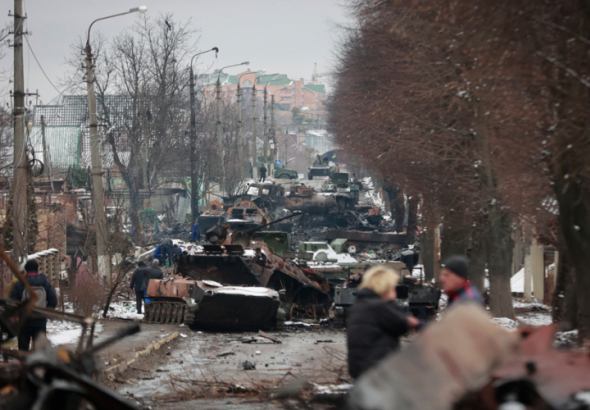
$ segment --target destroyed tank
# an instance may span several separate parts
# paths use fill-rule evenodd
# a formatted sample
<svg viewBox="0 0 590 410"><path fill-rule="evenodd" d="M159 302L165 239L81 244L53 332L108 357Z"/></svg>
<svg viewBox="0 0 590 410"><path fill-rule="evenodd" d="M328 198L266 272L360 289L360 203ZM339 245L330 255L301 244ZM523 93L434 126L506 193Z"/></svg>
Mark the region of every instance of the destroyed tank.
<svg viewBox="0 0 590 410"><path fill-rule="evenodd" d="M228 234L227 227L220 227L207 233L217 244L200 246L180 256L174 274L163 280L150 280L147 291L146 321L154 323L182 323L199 328L234 330L265 329L280 325L285 319L304 318L327 318L331 300L328 283L322 275L311 269L303 268L274 254L264 241L250 239L250 232L238 231ZM256 260L255 248L260 248L267 261Z"/></svg>

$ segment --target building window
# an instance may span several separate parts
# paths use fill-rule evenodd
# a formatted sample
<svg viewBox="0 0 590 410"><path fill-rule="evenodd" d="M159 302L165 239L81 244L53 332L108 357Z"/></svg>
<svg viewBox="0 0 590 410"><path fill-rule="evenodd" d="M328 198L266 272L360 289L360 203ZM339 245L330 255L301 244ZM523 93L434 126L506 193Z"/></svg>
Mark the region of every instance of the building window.
<svg viewBox="0 0 590 410"><path fill-rule="evenodd" d="M242 85L244 86L248 86L252 85L252 82L249 80L247 79L243 81Z"/></svg>

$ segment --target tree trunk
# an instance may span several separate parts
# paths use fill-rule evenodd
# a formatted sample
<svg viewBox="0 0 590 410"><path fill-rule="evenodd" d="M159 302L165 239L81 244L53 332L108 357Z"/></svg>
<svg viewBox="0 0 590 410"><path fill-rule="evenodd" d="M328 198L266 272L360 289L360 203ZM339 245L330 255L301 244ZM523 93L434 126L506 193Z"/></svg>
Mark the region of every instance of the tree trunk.
<svg viewBox="0 0 590 410"><path fill-rule="evenodd" d="M590 288L590 275L588 271L590 266L590 209L588 209L590 202L590 195L578 184L573 181L571 184L555 184L559 207L559 219L568 254L571 259L575 274L575 291L577 307L577 321L579 334L578 341L581 344L590 339L590 298L587 293ZM566 293L566 298L571 295Z"/></svg>
<svg viewBox="0 0 590 410"><path fill-rule="evenodd" d="M404 195L402 191L398 188L390 186L383 189L388 189L387 190L392 208L391 212L395 222L395 226L394 227L395 231L399 233L404 232L405 206Z"/></svg>
<svg viewBox="0 0 590 410"><path fill-rule="evenodd" d="M470 267L469 271L470 279L477 288L483 294L485 290L484 286L485 280L485 272L487 260L487 252L484 239L475 243L471 251L470 258Z"/></svg>
<svg viewBox="0 0 590 410"><path fill-rule="evenodd" d="M475 130L472 134L477 155L481 163L477 169L480 182L481 196L488 203L487 210L486 226L488 264L490 285L489 302L492 313L497 317L503 317L514 318L510 282L512 271L512 260L514 245L512 238L511 222L509 217L500 205L501 196L498 191L496 174L492 157L492 150L489 138L496 131L486 123L486 109L479 98L475 98L473 109Z"/></svg>
<svg viewBox="0 0 590 410"><path fill-rule="evenodd" d="M417 216L419 199L417 195L414 195L408 198L408 216L407 239L407 244L413 244L415 240L415 237L417 229Z"/></svg>
<svg viewBox="0 0 590 410"><path fill-rule="evenodd" d="M436 265L435 258L435 250L434 242L435 238L434 229L427 225L420 235L420 255L424 268L425 282L430 282L435 276Z"/></svg>
<svg viewBox="0 0 590 410"><path fill-rule="evenodd" d="M567 250L567 246L563 243L564 239L560 234L558 249L559 247L559 259L558 274L552 302L553 314L553 321L561 324L565 330L571 330L577 328L577 311L578 313L577 303L575 270L572 265L570 256Z"/></svg>
<svg viewBox="0 0 590 410"><path fill-rule="evenodd" d="M466 255L467 251L470 234L457 224L448 224L444 223L441 234L441 260L443 261L453 255Z"/></svg>
<svg viewBox="0 0 590 410"><path fill-rule="evenodd" d="M504 317L513 318L514 314L511 291L510 282L512 271L512 258L514 245L511 234L511 226L509 216L500 210L495 209L497 206L490 206L489 219L489 231L487 235L488 264L490 285L490 293L489 302L491 311L495 317Z"/></svg>
<svg viewBox="0 0 590 410"><path fill-rule="evenodd" d="M142 225L139 217L139 213L142 208L141 201L139 197L139 191L134 186L132 190L130 186L129 192L130 194L130 203L129 216L134 230L134 234L132 238L134 237L137 244L142 244L145 242L144 238Z"/></svg>

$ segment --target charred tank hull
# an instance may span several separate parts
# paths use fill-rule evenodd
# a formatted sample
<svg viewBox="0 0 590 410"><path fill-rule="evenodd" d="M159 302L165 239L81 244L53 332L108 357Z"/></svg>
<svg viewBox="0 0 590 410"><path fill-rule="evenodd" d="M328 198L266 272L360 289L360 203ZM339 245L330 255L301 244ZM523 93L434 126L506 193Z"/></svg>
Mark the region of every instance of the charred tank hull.
<svg viewBox="0 0 590 410"><path fill-rule="evenodd" d="M177 274L164 280L150 280L147 291L146 313L144 320L149 323L184 323L189 326L202 329L221 330L248 330L269 329L276 326L280 303L279 293L268 288L258 287L224 286L214 281L207 280L203 281L183 278Z"/></svg>

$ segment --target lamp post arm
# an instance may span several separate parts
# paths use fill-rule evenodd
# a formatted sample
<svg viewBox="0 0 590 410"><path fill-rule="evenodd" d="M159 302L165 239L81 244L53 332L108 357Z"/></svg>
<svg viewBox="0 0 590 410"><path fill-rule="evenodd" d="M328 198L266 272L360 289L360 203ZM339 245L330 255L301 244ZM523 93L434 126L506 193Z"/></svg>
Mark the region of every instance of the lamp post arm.
<svg viewBox="0 0 590 410"><path fill-rule="evenodd" d="M89 45L91 28L96 22L104 20L111 18L120 16L128 14L135 12L135 10L133 11L129 11L117 14L104 17L94 20L89 27L88 31L87 42L87 46Z"/></svg>
<svg viewBox="0 0 590 410"><path fill-rule="evenodd" d="M219 48L215 47L212 48L212 49L198 53L194 55L191 57L191 61L190 66L192 71L193 59L198 56L215 50L216 54L219 52Z"/></svg>

